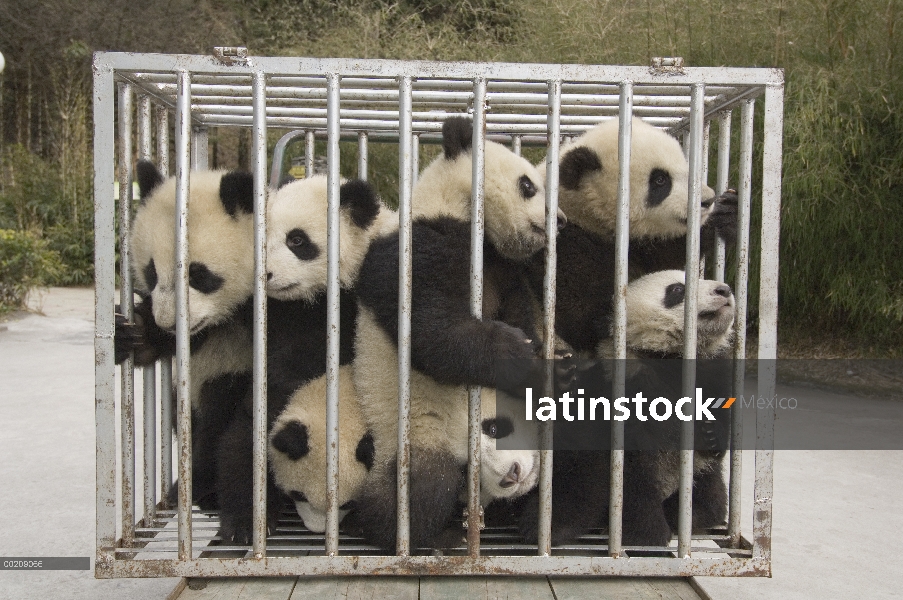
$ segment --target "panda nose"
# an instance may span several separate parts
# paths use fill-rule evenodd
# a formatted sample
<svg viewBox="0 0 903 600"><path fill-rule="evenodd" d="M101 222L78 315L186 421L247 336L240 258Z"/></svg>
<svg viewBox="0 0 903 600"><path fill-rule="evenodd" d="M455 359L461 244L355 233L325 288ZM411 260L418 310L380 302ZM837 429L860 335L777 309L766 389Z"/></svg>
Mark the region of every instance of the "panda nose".
<svg viewBox="0 0 903 600"><path fill-rule="evenodd" d="M511 487L520 481L521 473L520 463L514 462L508 472L500 482L500 487L505 488Z"/></svg>
<svg viewBox="0 0 903 600"><path fill-rule="evenodd" d="M270 281L272 279L273 275L273 273L272 272L268 272L267 275L267 281Z"/></svg>
<svg viewBox="0 0 903 600"><path fill-rule="evenodd" d="M713 291L715 295L718 295L726 298L730 297L732 293L730 287L725 284L721 284L716 287Z"/></svg>

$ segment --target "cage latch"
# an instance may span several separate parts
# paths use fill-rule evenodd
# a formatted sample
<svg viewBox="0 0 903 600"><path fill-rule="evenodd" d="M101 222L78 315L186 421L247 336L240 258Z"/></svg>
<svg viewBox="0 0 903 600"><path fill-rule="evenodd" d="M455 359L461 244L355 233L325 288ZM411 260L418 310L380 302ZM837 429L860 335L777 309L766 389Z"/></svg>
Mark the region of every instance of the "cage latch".
<svg viewBox="0 0 903 600"><path fill-rule="evenodd" d="M245 65L248 61L248 49L245 47L214 47L213 52L214 57L221 63L225 65Z"/></svg>

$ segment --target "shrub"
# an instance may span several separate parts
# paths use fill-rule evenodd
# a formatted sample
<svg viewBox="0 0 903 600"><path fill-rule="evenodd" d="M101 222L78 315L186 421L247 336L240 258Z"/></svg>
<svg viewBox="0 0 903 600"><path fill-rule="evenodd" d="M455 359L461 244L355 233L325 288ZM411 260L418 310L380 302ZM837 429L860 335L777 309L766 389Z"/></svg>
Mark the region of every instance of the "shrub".
<svg viewBox="0 0 903 600"><path fill-rule="evenodd" d="M33 288L47 285L58 277L63 266L57 253L49 249L46 241L30 232L0 229L0 313L20 307L24 304L28 292Z"/></svg>

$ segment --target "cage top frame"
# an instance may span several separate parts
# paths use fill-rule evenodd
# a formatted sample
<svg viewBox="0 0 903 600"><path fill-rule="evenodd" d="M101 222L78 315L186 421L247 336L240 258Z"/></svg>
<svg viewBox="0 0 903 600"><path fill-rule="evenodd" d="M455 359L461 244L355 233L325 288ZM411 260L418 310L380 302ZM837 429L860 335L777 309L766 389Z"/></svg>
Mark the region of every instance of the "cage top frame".
<svg viewBox="0 0 903 600"><path fill-rule="evenodd" d="M545 145L547 136L548 84L553 81L561 82L561 136L577 136L600 122L618 116L620 83L628 81L634 85L633 114L674 134L688 129L692 84L705 84L705 119L736 106L743 100L761 96L767 86L784 86L784 70L773 68L622 66L595 65L338 59L270 57L242 57L226 60L212 56L96 52L93 68L112 70L118 80L133 84L138 94L146 94L164 106L175 108L178 72L191 72L191 109L193 126L253 126L252 77L256 72L266 74L266 125L270 127L326 131L326 73L341 74L340 88L341 110L340 127L343 133L368 132L373 140L397 140L398 120L398 81L403 77L412 77L412 131L427 141L440 137L442 122L448 115L472 112L474 79L486 80L486 126L488 135L519 136L526 145Z"/></svg>

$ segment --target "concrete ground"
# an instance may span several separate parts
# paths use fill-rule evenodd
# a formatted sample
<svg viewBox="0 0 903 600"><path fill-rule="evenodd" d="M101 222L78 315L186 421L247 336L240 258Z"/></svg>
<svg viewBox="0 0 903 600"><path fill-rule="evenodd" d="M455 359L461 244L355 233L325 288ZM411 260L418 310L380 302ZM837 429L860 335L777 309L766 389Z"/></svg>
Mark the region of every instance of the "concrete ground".
<svg viewBox="0 0 903 600"><path fill-rule="evenodd" d="M0 463L0 556L87 556L94 557L94 518L93 293L91 289L53 289L30 303L44 314L28 314L0 324L0 455L6 459ZM899 568L903 525L903 451L778 451L775 458L774 489L773 579L697 578L702 588L715 599L842 598L899 598L903 593L903 569ZM95 580L91 571L0 571L0 599L164 599L178 580ZM835 426L839 421L866 437L876 429L903 432L896 424L865 419L850 422L840 415L812 414L812 425ZM752 453L747 451L744 531L748 535L751 529ZM816 393L809 389L779 386L779 396L803 398ZM860 399L863 409L885 412L887 400Z"/></svg>

